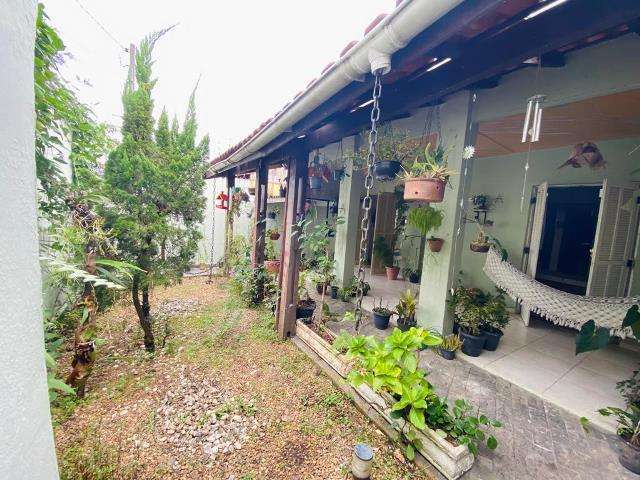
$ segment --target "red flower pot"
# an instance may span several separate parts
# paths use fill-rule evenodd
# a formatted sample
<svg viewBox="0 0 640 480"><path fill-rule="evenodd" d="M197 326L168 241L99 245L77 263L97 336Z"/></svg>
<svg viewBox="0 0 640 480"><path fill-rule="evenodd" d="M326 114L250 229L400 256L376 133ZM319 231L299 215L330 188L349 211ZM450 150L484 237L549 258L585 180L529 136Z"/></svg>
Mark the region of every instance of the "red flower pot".
<svg viewBox="0 0 640 480"><path fill-rule="evenodd" d="M435 252L440 252L442 248L444 241L444 239L438 238L434 238L432 239L428 239L428 243L429 245L430 251Z"/></svg>
<svg viewBox="0 0 640 480"><path fill-rule="evenodd" d="M385 267L386 272L386 276L388 280L397 280L398 275L400 270L399 267L394 266L392 267Z"/></svg>
<svg viewBox="0 0 640 480"><path fill-rule="evenodd" d="M419 200L434 203L442 202L444 197L446 182L437 179L427 178L418 178L414 179L405 180L404 200Z"/></svg>
<svg viewBox="0 0 640 480"><path fill-rule="evenodd" d="M276 241L274 240L278 240L280 238L280 234L276 232L277 233L274 233L270 234L270 239Z"/></svg>
<svg viewBox="0 0 640 480"><path fill-rule="evenodd" d="M280 269L280 260L268 260L264 262L265 267L268 272L274 273L278 273Z"/></svg>

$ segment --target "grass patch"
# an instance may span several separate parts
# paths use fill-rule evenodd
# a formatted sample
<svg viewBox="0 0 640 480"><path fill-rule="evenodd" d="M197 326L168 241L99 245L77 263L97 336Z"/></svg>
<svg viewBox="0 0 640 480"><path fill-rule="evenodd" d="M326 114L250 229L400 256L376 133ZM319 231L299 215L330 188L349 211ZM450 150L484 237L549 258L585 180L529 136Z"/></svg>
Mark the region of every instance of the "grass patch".
<svg viewBox="0 0 640 480"><path fill-rule="evenodd" d="M277 332L275 330L275 318L272 313L265 309L261 309L258 314L256 321L250 325L249 332L250 337L255 340L273 343L278 340Z"/></svg>

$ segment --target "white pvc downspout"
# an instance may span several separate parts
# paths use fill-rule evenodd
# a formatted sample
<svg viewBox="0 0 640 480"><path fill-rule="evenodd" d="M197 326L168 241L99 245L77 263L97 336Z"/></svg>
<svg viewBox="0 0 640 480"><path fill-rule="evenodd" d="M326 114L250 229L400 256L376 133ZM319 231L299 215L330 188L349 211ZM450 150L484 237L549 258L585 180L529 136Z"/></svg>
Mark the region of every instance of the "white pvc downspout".
<svg viewBox="0 0 640 480"><path fill-rule="evenodd" d="M210 172L215 173L255 153L260 158L260 150L278 136L302 119L325 101L354 81L361 80L365 74L382 68L384 73L388 73L391 68L390 57L397 51L404 47L417 35L465 0L406 0L386 17L314 84L295 100L268 125L245 145L226 159L212 166Z"/></svg>

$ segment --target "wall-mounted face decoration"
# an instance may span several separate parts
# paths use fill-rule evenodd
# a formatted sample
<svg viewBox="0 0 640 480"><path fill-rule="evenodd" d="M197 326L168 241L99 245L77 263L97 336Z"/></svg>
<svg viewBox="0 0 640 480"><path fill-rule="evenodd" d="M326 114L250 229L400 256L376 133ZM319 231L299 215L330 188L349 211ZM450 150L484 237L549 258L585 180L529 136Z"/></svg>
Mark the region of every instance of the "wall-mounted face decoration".
<svg viewBox="0 0 640 480"><path fill-rule="evenodd" d="M558 168L562 168L569 165L575 168L580 168L583 166L587 166L594 170L602 170L606 167L606 163L599 149L595 143L591 142L582 142L584 143L579 143L574 146L571 157L563 164Z"/></svg>

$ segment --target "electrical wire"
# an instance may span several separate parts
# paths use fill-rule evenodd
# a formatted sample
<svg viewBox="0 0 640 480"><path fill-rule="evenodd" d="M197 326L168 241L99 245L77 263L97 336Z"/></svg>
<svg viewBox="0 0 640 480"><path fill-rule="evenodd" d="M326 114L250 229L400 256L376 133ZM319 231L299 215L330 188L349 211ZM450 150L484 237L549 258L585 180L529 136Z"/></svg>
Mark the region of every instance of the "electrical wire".
<svg viewBox="0 0 640 480"><path fill-rule="evenodd" d="M118 47L122 48L126 53L128 50L122 43L118 41L116 37L110 33L104 25L78 0L75 0L78 6L91 18L109 38L114 41Z"/></svg>

